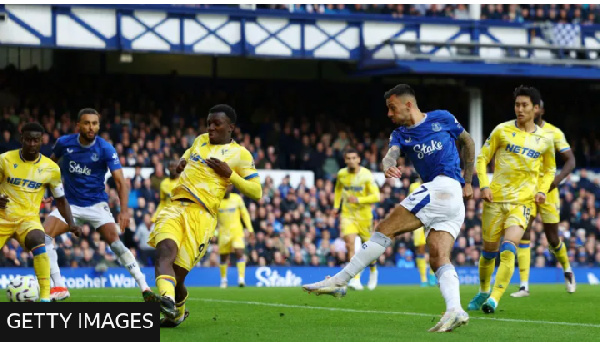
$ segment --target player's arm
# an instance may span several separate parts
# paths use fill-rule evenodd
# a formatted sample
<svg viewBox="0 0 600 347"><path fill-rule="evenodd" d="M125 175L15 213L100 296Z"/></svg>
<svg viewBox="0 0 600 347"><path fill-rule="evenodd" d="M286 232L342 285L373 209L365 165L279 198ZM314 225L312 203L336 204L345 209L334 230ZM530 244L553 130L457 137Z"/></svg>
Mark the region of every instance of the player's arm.
<svg viewBox="0 0 600 347"><path fill-rule="evenodd" d="M4 182L4 176L5 178L4 169L4 155L0 155L0 182ZM9 201L9 197L3 194L0 194L0 209L5 209L6 205Z"/></svg>
<svg viewBox="0 0 600 347"><path fill-rule="evenodd" d="M549 191L551 185L555 178L556 169L555 154L554 146L549 145L543 153L542 156L542 163L540 171L543 175L539 178L538 191L536 195L536 203L544 203L546 193ZM542 194L543 198L540 196Z"/></svg>
<svg viewBox="0 0 600 347"><path fill-rule="evenodd" d="M128 227L129 223L128 199L129 197L129 188L125 179L122 169L118 169L111 172L114 180L119 197L120 205L120 211L118 219L120 227L122 232L124 232L126 227Z"/></svg>
<svg viewBox="0 0 600 347"><path fill-rule="evenodd" d="M369 204L378 203L380 200L380 191L371 174L370 179L366 185L366 190L368 193L368 196L358 197L358 203L365 204Z"/></svg>
<svg viewBox="0 0 600 347"><path fill-rule="evenodd" d="M246 196L257 201L262 198L262 188L258 174L254 166L253 160L251 154L245 149L240 152L240 160L242 164L235 169L241 173L238 173L230 168L228 164L216 158L211 158L205 159L206 164L216 172L220 177L228 178L232 184Z"/></svg>
<svg viewBox="0 0 600 347"><path fill-rule="evenodd" d="M334 192L334 209L336 213L340 210L342 196L343 186L341 182L340 175L341 170L338 174L336 178L336 182Z"/></svg>
<svg viewBox="0 0 600 347"><path fill-rule="evenodd" d="M185 169L187 162L189 159L191 154L191 150L194 146L194 144L192 144L192 147L188 148L180 159L179 163L176 169L177 174L180 174Z"/></svg>
<svg viewBox="0 0 600 347"><path fill-rule="evenodd" d="M559 185L562 180L566 178L574 169L576 165L575 157L567 141L563 132L557 129L555 140L555 150L559 152L564 163L564 165L561 170L556 176L553 182L550 187L549 191L551 191Z"/></svg>
<svg viewBox="0 0 600 347"><path fill-rule="evenodd" d="M492 199L490 188L489 189L490 183L487 174L487 166L491 160L495 153L498 146L499 140L499 130L497 126L489 136L476 159L476 169L478 178L480 183L480 187L482 194L483 199L491 203Z"/></svg>
<svg viewBox="0 0 600 347"><path fill-rule="evenodd" d="M460 148L461 157L464 162L464 176L465 186L463 190L463 197L468 198L472 198L472 190L471 186L473 175L474 170L475 152L475 144L472 138L468 132L465 129L458 137L458 141Z"/></svg>
<svg viewBox="0 0 600 347"><path fill-rule="evenodd" d="M68 225L71 232L77 236L80 236L81 232L81 228L76 225L71 212L70 206L65 196L64 188L62 182L60 174L60 169L56 167L51 180L49 184L55 201L60 214L64 218Z"/></svg>
<svg viewBox="0 0 600 347"><path fill-rule="evenodd" d="M396 167L398 159L400 158L401 151L399 145L392 145L389 149L382 161L383 168L386 178L401 178L402 174L400 170Z"/></svg>
<svg viewBox="0 0 600 347"><path fill-rule="evenodd" d="M239 208L240 208L241 215L244 225L248 231L249 232L254 232L254 230L252 226L251 219L249 213L244 204L243 200L240 199L240 204Z"/></svg>

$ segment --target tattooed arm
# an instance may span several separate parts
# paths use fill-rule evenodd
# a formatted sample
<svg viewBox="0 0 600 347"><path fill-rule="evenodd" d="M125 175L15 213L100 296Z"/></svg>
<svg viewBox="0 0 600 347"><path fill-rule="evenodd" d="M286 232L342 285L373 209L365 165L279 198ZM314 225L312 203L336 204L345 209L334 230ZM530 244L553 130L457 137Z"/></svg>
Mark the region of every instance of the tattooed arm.
<svg viewBox="0 0 600 347"><path fill-rule="evenodd" d="M463 189L463 196L466 198L472 198L472 189L471 185L473 176L474 169L475 153L475 145L473 140L469 133L465 130L459 135L458 140L460 148L460 156L464 163L464 174L465 186Z"/></svg>
<svg viewBox="0 0 600 347"><path fill-rule="evenodd" d="M396 167L398 158L400 157L400 146L392 146L388 151L386 155L382 161L383 168L386 178L401 178L402 174L400 170Z"/></svg>

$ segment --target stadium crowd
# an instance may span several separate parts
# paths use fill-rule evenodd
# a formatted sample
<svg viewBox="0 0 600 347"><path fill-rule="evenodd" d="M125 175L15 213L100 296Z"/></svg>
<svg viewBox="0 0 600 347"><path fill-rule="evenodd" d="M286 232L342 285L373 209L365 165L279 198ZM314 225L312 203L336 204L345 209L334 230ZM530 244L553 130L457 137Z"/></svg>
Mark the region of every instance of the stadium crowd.
<svg viewBox="0 0 600 347"><path fill-rule="evenodd" d="M345 149L355 146L362 154L361 165L375 172L380 172L380 160L387 150L388 140L384 132L360 133L338 124L312 125L306 118L294 123L291 119L280 125L275 122L262 122L254 135L236 128L235 139L249 149L255 158L256 166L262 169L298 169L315 171L315 187L307 187L305 182L292 187L287 177L277 186L270 177L265 177L263 198L257 203L247 203L255 233L247 235L247 265L338 266L348 261L344 241L340 238L339 221L333 214L334 186L337 171L344 166L342 154ZM116 101L110 109L103 109L103 121L100 135L115 146L124 167L135 167L135 174L130 180L129 204L131 219L130 228L122 235L124 243L131 249L143 265L153 265L154 250L146 244L152 224L151 218L159 201L159 184L167 175L165 170L170 160L177 160L198 134L205 132L204 119L195 127L177 114L165 116L158 111L146 114L124 111ZM562 202L560 232L567 244L572 266L600 266L600 219L595 211L600 208L600 181L587 179L587 171L582 169L579 183L569 181L560 188ZM75 131L76 124L68 114L36 107L10 108L4 109L1 126L0 153L19 147L18 136L19 126L32 119L38 119L48 131L43 137L42 154L50 156L53 142L61 135ZM59 239L59 266L76 267L104 265L116 266L116 258L97 232L85 226L81 238L66 235ZM454 248L453 261L457 266L472 266L477 264L481 242L481 220L482 202L475 178L474 199L467 201L465 223ZM381 202L373 206L374 222L378 223L391 209L407 195L409 185L418 178L410 163L406 163L400 186L391 186L387 181L381 188ZM379 260L381 266L415 267L412 234L408 233L399 237ZM548 243L542 231L542 224L537 221L532 229L532 264L537 267L555 265L554 257L548 250ZM33 266L29 252L24 252L13 239L0 252L0 266ZM218 247L214 239L199 266L218 266ZM112 213L118 214L119 205L114 183L110 178L107 183ZM600 151L589 150L577 156L588 157L594 165L600 166ZM45 218L52 209L51 202L41 207L41 219ZM141 168L154 168L154 173L148 178L142 178ZM164 119L171 119L171 124L165 124Z"/></svg>

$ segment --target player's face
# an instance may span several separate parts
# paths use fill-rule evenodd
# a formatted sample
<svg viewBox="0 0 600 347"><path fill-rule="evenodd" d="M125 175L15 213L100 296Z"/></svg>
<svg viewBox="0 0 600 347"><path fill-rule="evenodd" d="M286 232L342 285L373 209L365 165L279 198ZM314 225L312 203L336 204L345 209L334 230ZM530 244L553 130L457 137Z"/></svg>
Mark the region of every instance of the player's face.
<svg viewBox="0 0 600 347"><path fill-rule="evenodd" d="M176 173L176 169L178 165L178 163L176 162L171 162L169 165L169 173L171 177L175 177L177 175Z"/></svg>
<svg viewBox="0 0 600 347"><path fill-rule="evenodd" d="M346 164L348 168L355 169L359 166L360 161L360 157L355 153L349 153L345 155L345 164Z"/></svg>
<svg viewBox="0 0 600 347"><path fill-rule="evenodd" d="M210 142L213 144L224 144L230 141L231 136L234 126L230 121L228 117L224 113L221 112L217 113L209 114L207 121L208 125L208 130Z"/></svg>
<svg viewBox="0 0 600 347"><path fill-rule="evenodd" d="M529 96L517 96L515 103L515 114L519 123L526 123L531 121L534 119L535 115L539 110L539 105L534 106Z"/></svg>
<svg viewBox="0 0 600 347"><path fill-rule="evenodd" d="M83 114L79 122L79 128L80 136L83 136L86 140L90 141L90 142L94 140L96 136L99 131L99 116L94 114Z"/></svg>
<svg viewBox="0 0 600 347"><path fill-rule="evenodd" d="M42 141L42 132L37 132L30 131L23 133L21 138L22 146L22 153L30 158L36 158L40 152Z"/></svg>
<svg viewBox="0 0 600 347"><path fill-rule="evenodd" d="M388 108L388 112L387 115L394 124L399 125L407 124L410 119L410 110L412 102L401 96L392 95L386 100L386 104Z"/></svg>
<svg viewBox="0 0 600 347"><path fill-rule="evenodd" d="M544 108L538 108L538 109L535 114L535 120L536 122L540 120L539 119L545 114Z"/></svg>

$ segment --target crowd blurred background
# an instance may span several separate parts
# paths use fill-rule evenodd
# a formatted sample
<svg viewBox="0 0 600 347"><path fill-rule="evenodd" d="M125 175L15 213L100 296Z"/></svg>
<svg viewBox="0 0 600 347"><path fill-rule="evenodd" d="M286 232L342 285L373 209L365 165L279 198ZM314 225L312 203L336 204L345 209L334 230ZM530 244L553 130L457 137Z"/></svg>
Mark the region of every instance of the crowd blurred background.
<svg viewBox="0 0 600 347"><path fill-rule="evenodd" d="M355 146L360 152L363 166L374 172L381 172L381 160L387 151L389 135L393 128L385 114L383 92L391 86L381 82L365 90L364 85L326 83L229 81L219 82L191 79L174 75L162 77L120 75L88 76L45 73L34 70L21 72L8 68L0 72L0 153L19 147L19 129L27 121L38 120L48 132L43 136L42 154L49 156L57 137L76 131L76 113L82 107L94 107L102 114L100 135L115 146L123 166L135 168L135 175L128 180L130 186L129 205L131 224L121 238L143 265L154 265L154 250L146 244L152 225L151 218L159 201L159 185L166 176L169 161L178 159L198 135L204 133L207 110L216 103L229 103L237 109L239 122L233 137L251 152L259 169L308 170L315 172L315 185L310 187L304 182L293 187L286 178L277 186L270 177L264 177L263 198L258 202L245 201L256 233L247 234L247 265L338 266L347 262L345 245L340 237L339 222L332 212L336 174L344 166L342 154L345 149ZM572 266L600 266L600 220L596 212L600 207L600 180L590 178L591 168L600 168L600 136L595 122L583 122L597 106L587 98L565 107L555 96L565 92L562 86L549 83L541 89L546 100L548 119L563 128L575 152L581 180L569 180L559 188L562 203L560 233L566 243ZM86 225L81 238L65 235L57 240L60 267L106 266L116 266L116 258L95 230ZM481 219L482 205L477 179L474 179L474 198L466 202L466 219L453 251L453 262L459 266L477 266L481 244ZM416 85L418 100L423 111L439 108L449 109L468 130L468 102L463 92L454 86ZM409 185L418 178L411 164L402 157L398 163L404 167L400 185L385 183L381 188L381 202L373 206L374 224L378 222L407 195ZM513 118L511 94L514 85L498 82L485 98L485 136L497 123ZM378 261L382 266L415 267L415 255L411 232L399 237ZM555 266L555 261L542 230L542 224L537 220L532 231L532 267ZM0 251L0 266L32 266L31 254L23 251L14 239ZM214 239L206 255L197 266L216 266L219 262L217 245ZM120 211L114 183L110 178L107 182L112 212L116 216ZM54 207L50 203L41 205L40 216L43 220ZM147 167L154 171L147 179L142 177L141 171ZM578 115L578 121L570 121L571 117L551 117L558 115Z"/></svg>

